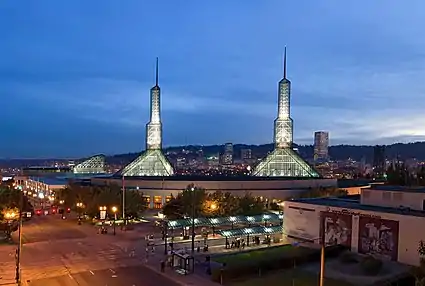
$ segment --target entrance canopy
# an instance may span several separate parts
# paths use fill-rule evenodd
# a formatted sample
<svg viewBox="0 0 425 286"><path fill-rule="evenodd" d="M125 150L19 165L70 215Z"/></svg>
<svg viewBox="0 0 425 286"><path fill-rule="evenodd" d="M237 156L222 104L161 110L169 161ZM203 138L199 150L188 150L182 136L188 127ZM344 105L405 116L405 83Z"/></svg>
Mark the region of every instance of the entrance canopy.
<svg viewBox="0 0 425 286"><path fill-rule="evenodd" d="M230 216L226 217L206 218L195 218L194 223L197 227L201 226L202 227L223 226L237 224L255 224L268 222L269 223L281 223L283 219L283 215L279 214L269 213L264 213L264 214L252 216ZM192 225L192 221L191 217L186 219L172 220L166 222L169 229L175 229L179 228L188 227Z"/></svg>
<svg viewBox="0 0 425 286"><path fill-rule="evenodd" d="M281 226L266 227L262 226L258 226L256 227L251 227L238 229L228 230L223 230L217 231L218 234L224 237L230 238L231 237L239 237L249 235L269 235L279 233L283 234L283 227Z"/></svg>

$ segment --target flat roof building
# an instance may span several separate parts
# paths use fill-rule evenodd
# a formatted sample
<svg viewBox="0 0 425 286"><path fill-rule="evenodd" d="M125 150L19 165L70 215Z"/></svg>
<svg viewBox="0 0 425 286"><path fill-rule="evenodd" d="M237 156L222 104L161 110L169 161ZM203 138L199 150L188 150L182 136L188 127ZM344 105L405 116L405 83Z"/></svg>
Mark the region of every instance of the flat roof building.
<svg viewBox="0 0 425 286"><path fill-rule="evenodd" d="M327 245L340 244L345 245L353 251L363 254L371 254L386 259L397 261L404 264L418 266L420 261L420 257L417 250L420 241L425 238L425 188L414 188L394 186L377 185L367 189L361 189L360 197L329 198L298 199L285 202L284 210L285 217L284 224L284 234L289 238L319 244L323 240Z"/></svg>

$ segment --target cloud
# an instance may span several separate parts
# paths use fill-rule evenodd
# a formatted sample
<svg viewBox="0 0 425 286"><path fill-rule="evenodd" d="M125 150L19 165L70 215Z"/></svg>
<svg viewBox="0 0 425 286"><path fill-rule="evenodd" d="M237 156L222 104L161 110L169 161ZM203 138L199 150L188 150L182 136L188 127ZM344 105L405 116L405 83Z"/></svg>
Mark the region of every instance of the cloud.
<svg viewBox="0 0 425 286"><path fill-rule="evenodd" d="M156 3L129 2L118 7L113 1L92 2L82 5L77 1L64 6L56 1L24 6L11 3L0 3L0 9L8 12L1 18L3 42L0 48L4 61L0 61L0 97L4 102L1 117L12 133L23 134L36 121L38 130L31 135L39 142L47 142L72 153L74 146L65 142L55 143L57 137L80 136L82 132L92 134L85 152L107 145L106 149L138 149L143 145L144 127L149 117L149 90L153 83L154 59L159 55L165 144L243 142L256 144L270 142L273 134L273 121L276 115L277 84L282 74L282 49L288 45L288 74L292 82L292 116L294 120L296 143L311 143L314 130L328 130L331 135L331 142L363 144L422 139L425 133L420 128L425 121L424 110L425 44L421 28L425 23L420 13L425 7L424 1L414 0L407 6L394 1L360 1L353 4L332 0L326 2L308 1L304 3L269 0L267 4L246 0L242 8L238 2L206 4L188 0L182 6L171 1L161 9L161 21L151 12L159 8ZM40 128L53 118L56 122L56 128ZM20 147L31 153L32 144L26 143ZM10 141L8 147L2 143L0 150L8 150L14 143ZM100 137L104 143L96 143ZM65 128L73 122L72 128Z"/></svg>

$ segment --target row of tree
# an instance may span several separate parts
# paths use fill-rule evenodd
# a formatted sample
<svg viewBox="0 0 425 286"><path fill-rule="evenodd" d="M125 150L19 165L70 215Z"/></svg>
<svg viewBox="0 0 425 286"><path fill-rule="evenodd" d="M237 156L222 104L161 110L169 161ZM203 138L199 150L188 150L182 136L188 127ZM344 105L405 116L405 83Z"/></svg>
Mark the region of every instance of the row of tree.
<svg viewBox="0 0 425 286"><path fill-rule="evenodd" d="M187 216L203 217L220 216L226 216L242 214L247 215L256 215L264 212L265 208L264 202L259 199L254 197L247 193L242 197L235 196L228 192L217 191L213 193L209 193L204 189L190 184L189 186L175 197L172 198L163 208L163 214L170 219L178 219Z"/></svg>
<svg viewBox="0 0 425 286"><path fill-rule="evenodd" d="M235 196L228 192L217 191L213 193L209 193L204 189L190 184L186 189L181 192L177 197L173 197L163 208L163 214L170 219L178 219L186 216L191 217L193 213L196 217L205 216L205 217L216 216L247 215L255 215L263 213L267 209L278 210L281 208L276 203L264 201L247 193L243 196ZM336 188L314 188L300 194L297 198L308 198L330 196L340 196L347 195L347 191Z"/></svg>
<svg viewBox="0 0 425 286"><path fill-rule="evenodd" d="M110 215L113 206L117 207L118 211L118 215L122 213L122 189L117 185L113 184L105 186L84 186L77 184L71 183L59 192L57 199L64 202L64 205L77 211L81 211L91 216L95 216L99 214L99 207L107 206L107 211ZM147 206L147 202L144 198L142 193L134 190L125 190L125 211L128 216L137 216L145 210ZM82 209L78 209L77 203L81 203L83 205Z"/></svg>
<svg viewBox="0 0 425 286"><path fill-rule="evenodd" d="M405 186L425 186L425 166L423 166L414 171L409 170L405 164L392 164L387 170L387 180L388 184L394 185Z"/></svg>

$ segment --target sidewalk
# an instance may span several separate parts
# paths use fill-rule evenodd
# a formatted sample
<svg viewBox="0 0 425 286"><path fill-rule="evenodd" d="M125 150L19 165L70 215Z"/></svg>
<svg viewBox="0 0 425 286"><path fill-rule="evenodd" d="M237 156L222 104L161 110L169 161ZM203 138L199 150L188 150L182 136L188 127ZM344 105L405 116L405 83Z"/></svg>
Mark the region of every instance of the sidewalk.
<svg viewBox="0 0 425 286"><path fill-rule="evenodd" d="M196 266L194 273L189 275L183 275L179 274L171 268L166 267L164 272L161 272L160 265L161 261L165 261L165 256L162 254L155 254L154 256L150 256L147 262L144 260L143 265L154 271L159 274L168 278L178 283L183 286L195 285L198 286L216 286L219 285L211 281L209 276L203 277L196 272Z"/></svg>

